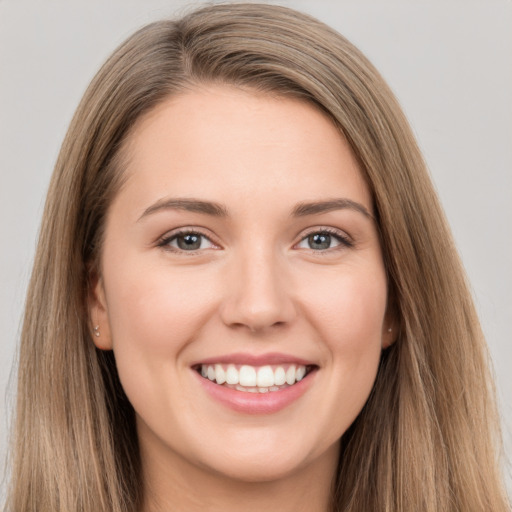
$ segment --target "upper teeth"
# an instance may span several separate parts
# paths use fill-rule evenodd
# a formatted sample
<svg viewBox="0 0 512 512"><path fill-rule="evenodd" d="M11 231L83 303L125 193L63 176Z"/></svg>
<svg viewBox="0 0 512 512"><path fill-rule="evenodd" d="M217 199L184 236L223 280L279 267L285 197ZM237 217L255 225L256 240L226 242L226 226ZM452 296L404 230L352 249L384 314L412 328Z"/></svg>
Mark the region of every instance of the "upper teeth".
<svg viewBox="0 0 512 512"><path fill-rule="evenodd" d="M260 367L255 367L247 365L243 365L238 368L233 364L223 365L219 364L209 365L202 364L201 367L201 375L206 378L219 384L239 385L249 387L268 388L287 384L291 385L301 380L306 375L306 366L302 365L276 366L272 366L268 365Z"/></svg>

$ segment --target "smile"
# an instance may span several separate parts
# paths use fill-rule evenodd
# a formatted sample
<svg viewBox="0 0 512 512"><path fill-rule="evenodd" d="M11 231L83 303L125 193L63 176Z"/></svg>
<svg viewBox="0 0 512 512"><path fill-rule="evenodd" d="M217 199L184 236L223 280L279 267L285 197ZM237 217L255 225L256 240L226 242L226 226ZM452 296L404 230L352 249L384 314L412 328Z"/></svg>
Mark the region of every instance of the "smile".
<svg viewBox="0 0 512 512"><path fill-rule="evenodd" d="M246 365L224 364L217 363L215 364L202 364L196 369L202 377L222 386L244 392L261 393L275 392L294 385L302 380L307 374L311 372L313 367L309 365L290 364L284 365L272 365L256 366Z"/></svg>
<svg viewBox="0 0 512 512"><path fill-rule="evenodd" d="M233 353L201 360L191 363L191 369L202 389L216 402L239 413L248 414L267 414L276 413L291 406L296 402L312 387L321 367L310 360L301 359L293 355L278 353L269 353L257 355L244 353Z"/></svg>

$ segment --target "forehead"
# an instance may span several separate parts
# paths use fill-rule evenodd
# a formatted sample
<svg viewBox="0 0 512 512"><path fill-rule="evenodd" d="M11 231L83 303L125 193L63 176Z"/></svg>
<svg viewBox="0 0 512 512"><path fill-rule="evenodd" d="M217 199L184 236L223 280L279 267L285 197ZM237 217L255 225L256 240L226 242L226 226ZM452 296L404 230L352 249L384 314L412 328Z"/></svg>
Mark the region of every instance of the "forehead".
<svg viewBox="0 0 512 512"><path fill-rule="evenodd" d="M371 211L371 197L356 160L348 144L332 121L316 107L307 102L239 89L229 86L211 86L191 90L169 98L139 120L132 132L126 146L126 186L137 191L138 196L147 196L147 202L165 194L193 197L201 195L209 199L233 199L233 193L239 199L251 201L264 196L269 200L277 197L284 202L288 199L313 200L333 194L333 189L340 188L339 193L355 197Z"/></svg>

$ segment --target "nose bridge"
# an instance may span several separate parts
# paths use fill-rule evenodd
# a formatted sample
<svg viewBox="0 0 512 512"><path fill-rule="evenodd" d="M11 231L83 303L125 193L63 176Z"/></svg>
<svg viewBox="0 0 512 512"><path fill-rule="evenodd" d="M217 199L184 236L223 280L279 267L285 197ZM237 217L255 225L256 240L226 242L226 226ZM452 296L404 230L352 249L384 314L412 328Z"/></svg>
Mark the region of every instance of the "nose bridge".
<svg viewBox="0 0 512 512"><path fill-rule="evenodd" d="M282 260L273 248L268 243L248 246L237 255L231 267L229 290L225 299L224 312L224 322L230 325L244 325L252 331L261 330L275 325L288 323L294 317L294 307Z"/></svg>

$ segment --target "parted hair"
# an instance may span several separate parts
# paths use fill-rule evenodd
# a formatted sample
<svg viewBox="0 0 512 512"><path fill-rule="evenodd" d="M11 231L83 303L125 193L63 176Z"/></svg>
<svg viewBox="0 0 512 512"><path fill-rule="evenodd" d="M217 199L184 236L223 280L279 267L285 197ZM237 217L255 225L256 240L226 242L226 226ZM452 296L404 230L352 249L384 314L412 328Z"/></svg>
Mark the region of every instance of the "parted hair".
<svg viewBox="0 0 512 512"><path fill-rule="evenodd" d="M509 507L500 472L500 433L487 350L463 270L423 159L407 122L389 87L361 52L337 32L313 18L281 6L252 4L207 5L178 19L155 22L137 31L113 53L92 81L77 110L64 141L49 188L27 300L21 337L16 411L10 462L11 479L6 512L139 512L144 494L134 414L119 382L113 354L94 348L87 305L91 272L98 271L106 213L123 180L123 147L138 120L166 98L199 84L228 84L272 95L297 98L315 105L330 118L350 145L372 194L388 278L389 299L398 327L396 343L383 351L375 385L361 413L342 438L337 478L332 497L332 510L342 512L505 512Z"/></svg>

